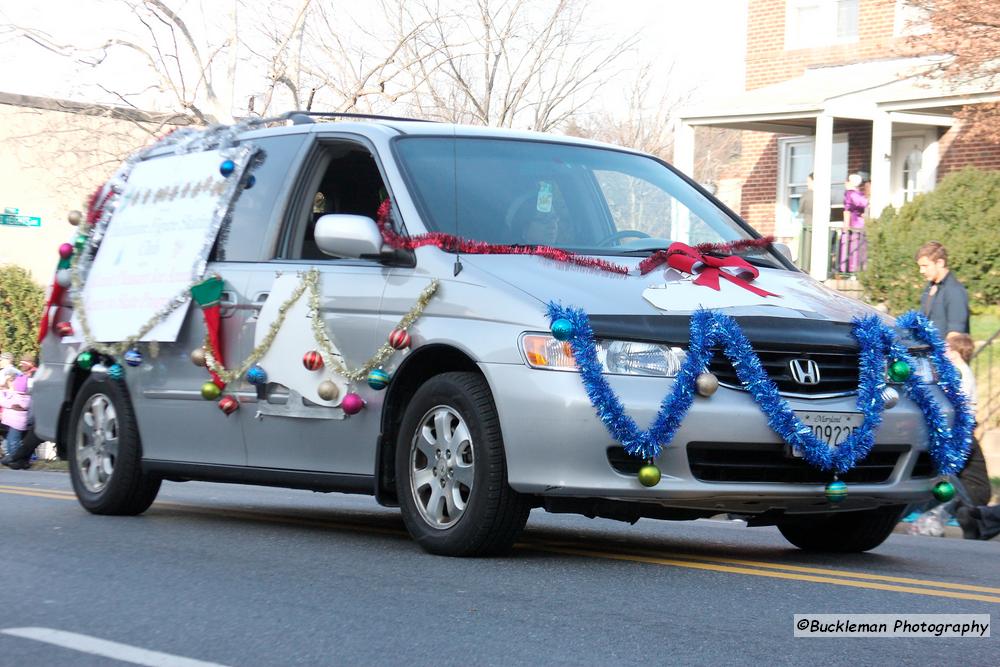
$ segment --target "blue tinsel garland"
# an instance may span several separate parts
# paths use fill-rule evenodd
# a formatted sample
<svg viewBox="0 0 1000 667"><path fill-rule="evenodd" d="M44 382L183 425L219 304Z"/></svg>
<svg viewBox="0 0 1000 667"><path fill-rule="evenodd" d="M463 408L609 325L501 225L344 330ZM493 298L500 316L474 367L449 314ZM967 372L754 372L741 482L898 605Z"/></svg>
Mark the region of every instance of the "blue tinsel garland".
<svg viewBox="0 0 1000 667"><path fill-rule="evenodd" d="M885 369L887 359L904 361L912 368L904 390L922 411L929 436L929 450L940 474L952 474L960 471L968 454L975 420L961 391L959 375L945 355L943 342L925 316L913 311L899 318L898 323L931 347L931 360L939 375L939 384L955 411L954 427L950 427L934 398L913 371L914 361L893 331L875 316L855 320L852 332L860 347L857 409L863 416L862 425L835 449L830 447L798 419L764 369L751 344L733 318L714 311L699 311L691 316L689 347L671 392L666 395L650 428L642 430L627 413L602 372L588 315L584 311L551 304L547 308L551 322L564 318L572 323L574 329L569 340L586 392L603 424L630 455L652 460L659 455L661 447L669 445L695 397L697 376L707 368L717 346L731 362L740 381L768 419L768 424L785 442L802 452L804 460L818 468L843 473L867 456L873 446L884 408Z"/></svg>

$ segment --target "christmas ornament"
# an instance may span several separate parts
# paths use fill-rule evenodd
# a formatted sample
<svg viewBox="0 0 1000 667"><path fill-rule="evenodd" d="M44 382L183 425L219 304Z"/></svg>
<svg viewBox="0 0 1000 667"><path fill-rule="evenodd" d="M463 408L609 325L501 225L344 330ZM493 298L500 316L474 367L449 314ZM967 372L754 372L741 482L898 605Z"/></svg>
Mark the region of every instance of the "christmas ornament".
<svg viewBox="0 0 1000 667"><path fill-rule="evenodd" d="M305 368L311 371L316 371L324 367L324 363L322 355L317 350L312 350L305 353L303 357L303 364Z"/></svg>
<svg viewBox="0 0 1000 667"><path fill-rule="evenodd" d="M67 219L70 225L77 226L83 220L83 216L80 210L72 210L68 212Z"/></svg>
<svg viewBox="0 0 1000 667"><path fill-rule="evenodd" d="M103 364L99 363L94 363L91 368L91 376L98 380L102 380L108 377L108 367Z"/></svg>
<svg viewBox="0 0 1000 667"><path fill-rule="evenodd" d="M368 375L367 382L370 387L376 390L384 389L388 384L390 380L389 374L380 369L373 369Z"/></svg>
<svg viewBox="0 0 1000 667"><path fill-rule="evenodd" d="M574 329L573 324L569 319L561 318L552 322L551 327L552 335L558 340L563 341L567 341L573 334Z"/></svg>
<svg viewBox="0 0 1000 667"><path fill-rule="evenodd" d="M124 369L120 364L114 362L108 369L108 377L113 380L118 381L122 380L125 374Z"/></svg>
<svg viewBox="0 0 1000 667"><path fill-rule="evenodd" d="M73 255L74 247L68 243L64 243L59 246L59 256L64 259L68 259Z"/></svg>
<svg viewBox="0 0 1000 667"><path fill-rule="evenodd" d="M844 500L847 496L848 491L846 483L835 479L827 484L825 488L825 495L828 501L832 503L838 503Z"/></svg>
<svg viewBox="0 0 1000 667"><path fill-rule="evenodd" d="M216 359L220 365L224 365L224 351L222 346L221 329L221 316L220 305L224 284L220 276L213 275L190 287L192 297L201 309L206 328L209 341ZM222 388L226 384L216 372L209 368L213 381Z"/></svg>
<svg viewBox="0 0 1000 667"><path fill-rule="evenodd" d="M740 383L765 415L770 427L786 444L803 453L804 461L818 469L844 473L871 452L884 408L882 396L887 358L912 362L908 352L895 331L875 316L856 319L851 332L859 346L858 393L855 407L862 416L862 424L834 449L814 435L811 429L802 423L782 396L737 322L731 317L715 311L701 310L691 315L688 350L670 393L664 397L650 427L642 430L628 414L603 373L589 319L584 311L548 304L550 322L568 318L574 327L569 342L586 392L600 420L629 455L648 460L657 458L663 446L669 445L695 398L697 377L720 349L735 369ZM939 474L954 474L961 470L969 451L975 419L962 392L959 375L945 355L945 347L932 324L917 311L898 317L897 326L931 348L930 359L939 376L938 384L954 411L953 424L943 413L932 392L912 373L905 383L906 394L922 412L929 440L929 451Z"/></svg>
<svg viewBox="0 0 1000 667"><path fill-rule="evenodd" d="M249 383L253 385L262 385L267 383L267 373L260 365L255 365L249 369L246 374L246 378Z"/></svg>
<svg viewBox="0 0 1000 667"><path fill-rule="evenodd" d="M69 336L73 334L73 328L71 323L66 321L56 322L54 328L57 334L61 337Z"/></svg>
<svg viewBox="0 0 1000 667"><path fill-rule="evenodd" d="M235 412L239 407L239 402L233 395L226 395L221 398L218 403L219 409L228 416ZM215 386L213 382L211 386Z"/></svg>
<svg viewBox="0 0 1000 667"><path fill-rule="evenodd" d="M220 173L223 177L228 177L234 172L235 168L235 163L231 160L228 159L223 161L220 165L219 169Z"/></svg>
<svg viewBox="0 0 1000 667"><path fill-rule="evenodd" d="M89 351L85 350L77 355L76 361L77 365L83 370L90 370L95 362L94 355Z"/></svg>
<svg viewBox="0 0 1000 667"><path fill-rule="evenodd" d="M936 483L932 489L933 496L940 502L946 502L951 500L954 498L956 491L954 486L948 481L943 480Z"/></svg>
<svg viewBox="0 0 1000 667"><path fill-rule="evenodd" d="M136 367L142 364L143 358L141 352L135 348L127 350L124 354L124 359L127 365Z"/></svg>
<svg viewBox="0 0 1000 667"><path fill-rule="evenodd" d="M340 406L347 415L354 415L361 411L365 406L365 401L357 394L352 392L346 394L343 399Z"/></svg>
<svg viewBox="0 0 1000 667"><path fill-rule="evenodd" d="M88 236L84 234L78 234L74 241L74 248L78 251L83 249L86 245L88 241Z"/></svg>
<svg viewBox="0 0 1000 667"><path fill-rule="evenodd" d="M221 394L221 390L213 381L206 381L201 388L201 396L206 400L216 400Z"/></svg>
<svg viewBox="0 0 1000 667"><path fill-rule="evenodd" d="M256 184L256 179L255 175L251 174L246 180L245 185L245 189L250 189Z"/></svg>
<svg viewBox="0 0 1000 667"><path fill-rule="evenodd" d="M900 397L898 391L892 387L887 387L881 391L885 409L891 409L897 405Z"/></svg>
<svg viewBox="0 0 1000 667"><path fill-rule="evenodd" d="M905 361L901 360L894 360L888 367L887 371L890 380L896 383L903 383L910 377L911 371L909 364Z"/></svg>
<svg viewBox="0 0 1000 667"><path fill-rule="evenodd" d="M328 380L323 380L318 386L316 391L318 396L325 401L331 401L336 400L339 395L339 389L336 384Z"/></svg>
<svg viewBox="0 0 1000 667"><path fill-rule="evenodd" d="M56 273L55 279L57 284L64 289L71 287L72 276L69 269L59 269Z"/></svg>
<svg viewBox="0 0 1000 667"><path fill-rule="evenodd" d="M640 468L638 472L638 480L644 487L652 487L659 483L661 477L661 473L657 466L651 463L647 463Z"/></svg>
<svg viewBox="0 0 1000 667"><path fill-rule="evenodd" d="M699 395L706 397L712 396L717 390L719 386L719 382L717 376L709 372L701 372L696 379L696 389Z"/></svg>
<svg viewBox="0 0 1000 667"><path fill-rule="evenodd" d="M410 334L404 329L394 329L389 336L388 341L391 347L396 350L402 350L410 347L412 340Z"/></svg>
<svg viewBox="0 0 1000 667"><path fill-rule="evenodd" d="M206 355L204 347L199 347L192 350L190 354L190 359L194 365L201 367L207 366Z"/></svg>

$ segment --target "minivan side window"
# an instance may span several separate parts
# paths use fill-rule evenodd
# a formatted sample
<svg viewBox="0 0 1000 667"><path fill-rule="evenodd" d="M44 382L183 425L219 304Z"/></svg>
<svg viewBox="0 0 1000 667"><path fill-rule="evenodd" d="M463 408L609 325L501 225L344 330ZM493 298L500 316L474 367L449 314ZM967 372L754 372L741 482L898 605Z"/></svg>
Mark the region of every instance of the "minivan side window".
<svg viewBox="0 0 1000 667"><path fill-rule="evenodd" d="M293 163L307 138L307 134L290 134L251 139L251 143L259 149L257 156L258 163L252 172L255 179L253 187L242 191L234 206L228 228L223 229L216 243L213 255L213 261L256 262L266 258L263 245L270 239L268 233L275 207L283 203L281 194L294 170Z"/></svg>
<svg viewBox="0 0 1000 667"><path fill-rule="evenodd" d="M307 192L309 205L302 207L304 219L295 221L295 229L291 237L287 254L287 259L330 260L334 258L321 252L316 243L313 235L316 223L324 214L351 214L365 216L375 220L381 203L388 195L380 172L373 156L364 146L351 142L337 142L323 146L324 155L313 181L309 185Z"/></svg>

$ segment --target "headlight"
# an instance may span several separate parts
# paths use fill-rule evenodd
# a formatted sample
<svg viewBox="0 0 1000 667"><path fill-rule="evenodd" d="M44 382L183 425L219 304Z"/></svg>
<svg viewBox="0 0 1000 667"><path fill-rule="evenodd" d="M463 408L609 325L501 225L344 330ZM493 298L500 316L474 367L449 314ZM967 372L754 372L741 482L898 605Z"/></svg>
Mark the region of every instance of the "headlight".
<svg viewBox="0 0 1000 667"><path fill-rule="evenodd" d="M649 343L613 340L598 340L596 352L603 373L619 375L666 377L676 376L685 358L685 352L681 348ZM569 343L557 340L550 335L538 334L526 334L521 337L522 350L529 366L541 369L575 371L576 366Z"/></svg>

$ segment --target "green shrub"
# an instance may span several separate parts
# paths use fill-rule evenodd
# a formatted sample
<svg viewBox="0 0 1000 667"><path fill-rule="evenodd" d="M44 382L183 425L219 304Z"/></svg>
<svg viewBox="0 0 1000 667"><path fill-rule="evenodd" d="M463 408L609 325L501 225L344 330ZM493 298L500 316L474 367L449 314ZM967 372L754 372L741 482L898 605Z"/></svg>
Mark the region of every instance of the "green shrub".
<svg viewBox="0 0 1000 667"><path fill-rule="evenodd" d="M860 276L867 295L874 302L885 302L893 314L917 307L924 282L917 269L914 256L920 245L931 240L941 241L947 249L949 267L967 288L973 312L986 312L1000 302L1000 171L984 171L969 167L944 178L932 192L920 195L897 211L889 206L877 220L868 223L868 269Z"/></svg>
<svg viewBox="0 0 1000 667"><path fill-rule="evenodd" d="M32 278L28 271L18 266L6 265L0 267L0 351L10 351L17 357L25 353L38 354L37 335L45 297L44 291Z"/></svg>

